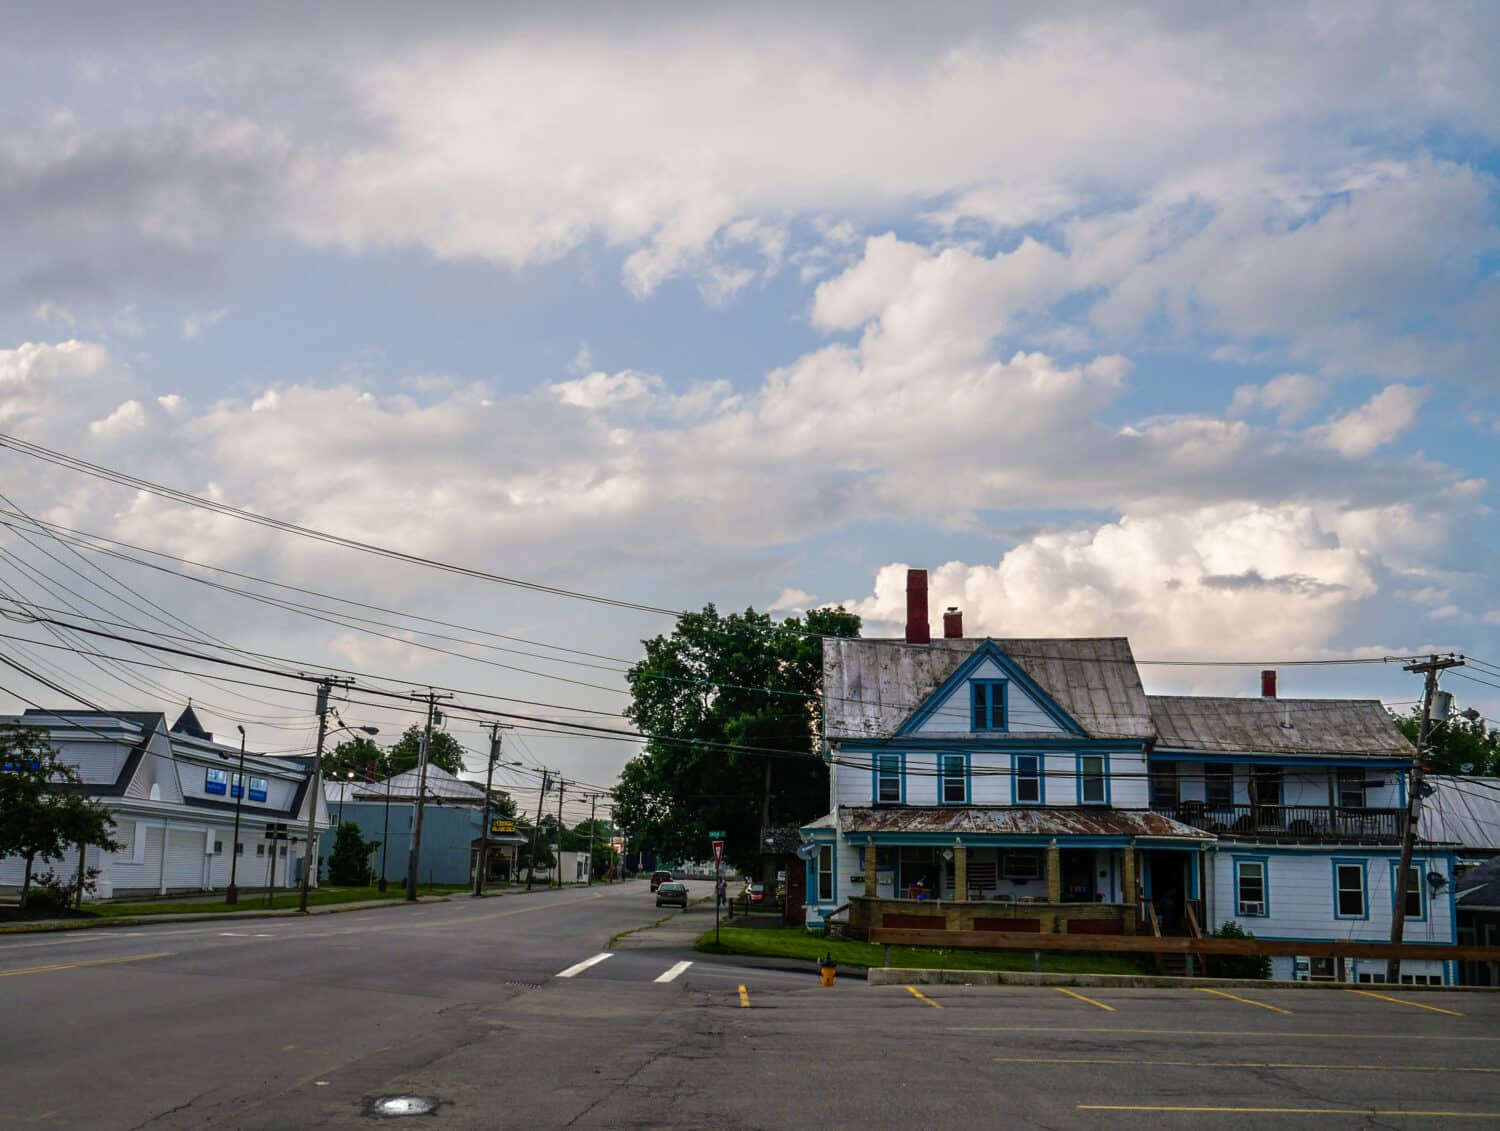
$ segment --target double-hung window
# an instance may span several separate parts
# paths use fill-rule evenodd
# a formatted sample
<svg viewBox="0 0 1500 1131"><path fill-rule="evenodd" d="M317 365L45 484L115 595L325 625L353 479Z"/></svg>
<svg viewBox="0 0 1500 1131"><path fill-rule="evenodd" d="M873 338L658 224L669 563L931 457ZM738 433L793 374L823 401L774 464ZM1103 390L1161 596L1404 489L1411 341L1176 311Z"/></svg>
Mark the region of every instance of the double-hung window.
<svg viewBox="0 0 1500 1131"><path fill-rule="evenodd" d="M899 804L903 800L902 759L900 754L879 754L876 758L876 766L875 801L880 804Z"/></svg>
<svg viewBox="0 0 1500 1131"><path fill-rule="evenodd" d="M940 768L940 802L946 805L963 805L968 803L968 760L965 754L941 754L939 758Z"/></svg>
<svg viewBox="0 0 1500 1131"><path fill-rule="evenodd" d="M1212 809L1221 809L1230 807L1233 803L1234 772L1232 764L1210 763L1204 765L1205 806Z"/></svg>
<svg viewBox="0 0 1500 1131"><path fill-rule="evenodd" d="M1367 917L1366 882L1366 868L1362 862L1334 862L1335 917L1342 919L1363 919Z"/></svg>
<svg viewBox="0 0 1500 1131"><path fill-rule="evenodd" d="M818 861L817 889L819 902L832 902L834 898L834 849L832 845L824 845L819 848Z"/></svg>
<svg viewBox="0 0 1500 1131"><path fill-rule="evenodd" d="M1042 802L1044 794L1042 772L1042 760L1040 755L1032 754L1018 754L1013 757L1012 767L1013 799L1016 804L1038 804Z"/></svg>
<svg viewBox="0 0 1500 1131"><path fill-rule="evenodd" d="M971 730L976 731L1002 731L1007 730L1005 681L995 680L974 680L971 684Z"/></svg>
<svg viewBox="0 0 1500 1131"><path fill-rule="evenodd" d="M1151 808L1173 810L1178 806L1179 795L1177 767L1175 763L1153 763L1148 768L1149 801Z"/></svg>
<svg viewBox="0 0 1500 1131"><path fill-rule="evenodd" d="M1365 775L1363 770L1340 769L1337 775L1337 804L1340 809L1359 809L1365 807Z"/></svg>
<svg viewBox="0 0 1500 1131"><path fill-rule="evenodd" d="M227 793L230 775L228 771L220 769L208 769L206 773L205 788L206 793L223 795Z"/></svg>
<svg viewBox="0 0 1500 1131"><path fill-rule="evenodd" d="M1077 769L1079 786L1078 799L1080 804L1106 804L1108 800L1107 783L1107 758L1102 755L1086 755L1079 755Z"/></svg>
<svg viewBox="0 0 1500 1131"><path fill-rule="evenodd" d="M1408 872L1408 882L1406 892L1406 919L1419 921L1426 918L1426 905L1421 868L1413 865ZM1396 882L1399 866L1398 862L1391 863L1392 886L1392 904L1394 908Z"/></svg>
<svg viewBox="0 0 1500 1131"><path fill-rule="evenodd" d="M1236 896L1238 916L1264 916L1268 914L1266 875L1266 860L1239 859L1235 861Z"/></svg>

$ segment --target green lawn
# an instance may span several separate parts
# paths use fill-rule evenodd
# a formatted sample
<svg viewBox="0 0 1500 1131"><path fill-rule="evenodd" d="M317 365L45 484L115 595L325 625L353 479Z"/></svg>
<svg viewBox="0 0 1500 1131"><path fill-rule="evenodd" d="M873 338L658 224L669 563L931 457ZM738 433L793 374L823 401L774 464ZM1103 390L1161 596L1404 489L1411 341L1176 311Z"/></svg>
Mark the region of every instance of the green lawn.
<svg viewBox="0 0 1500 1131"><path fill-rule="evenodd" d="M201 901L192 903L165 901L133 903L107 903L87 906L86 910L100 917L122 917L176 914L215 913L266 910L268 905L264 892L242 890L237 905L226 904L222 896L206 897ZM391 884L383 895L376 886L331 888L326 886L309 893L308 906L322 906L382 899L389 900L402 899L405 885ZM272 909L286 909L299 907L299 891L279 892L271 902ZM423 895L442 894L468 890L467 885L422 885L419 890Z"/></svg>
<svg viewBox="0 0 1500 1131"><path fill-rule="evenodd" d="M715 944L712 930L699 937L694 948L705 953L734 954L805 959L813 962L828 952L838 964L874 968L886 965L883 945L845 940L832 940L795 929L775 929L721 928L719 944ZM890 948L890 966L912 968L1012 971L1031 971L1035 968L1031 952L972 950L945 948L894 946ZM1042 954L1042 971L1051 973L1140 974L1144 968L1125 956L1086 954Z"/></svg>

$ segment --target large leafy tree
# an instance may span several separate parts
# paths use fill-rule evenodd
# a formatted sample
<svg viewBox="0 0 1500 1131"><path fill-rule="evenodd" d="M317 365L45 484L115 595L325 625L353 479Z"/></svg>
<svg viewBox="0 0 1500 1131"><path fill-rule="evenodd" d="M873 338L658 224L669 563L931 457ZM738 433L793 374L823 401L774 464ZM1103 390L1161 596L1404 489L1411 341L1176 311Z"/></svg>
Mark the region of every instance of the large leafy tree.
<svg viewBox="0 0 1500 1131"><path fill-rule="evenodd" d="M1451 775L1500 776L1500 729L1489 728L1483 717L1467 718L1455 711L1448 720L1430 729L1423 761L1429 772ZM1417 743L1421 724L1421 708L1414 708L1410 713L1396 718L1396 725L1413 744Z"/></svg>
<svg viewBox="0 0 1500 1131"><path fill-rule="evenodd" d="M323 757L324 776L331 780L346 778L351 773L356 781L367 781L370 766L373 762L376 779L383 779L387 774L387 760L385 752L369 737L355 736L342 741Z"/></svg>
<svg viewBox="0 0 1500 1131"><path fill-rule="evenodd" d="M418 765L423 727L413 723L387 752L386 767L388 774L399 774ZM428 762L456 775L464 769L463 747L450 735L441 731L433 730Z"/></svg>
<svg viewBox="0 0 1500 1131"><path fill-rule="evenodd" d="M722 829L727 833L726 856L738 866L749 869L758 858L762 824L802 823L828 810L828 771L820 756L822 636L858 637L861 618L842 609L822 609L781 622L752 609L725 616L710 604L702 612L685 615L671 634L644 641L645 657L627 673L633 699L625 714L648 737L643 752L625 766L615 792L615 821L632 833L632 844L671 859L704 859L709 853L708 831Z"/></svg>
<svg viewBox="0 0 1500 1131"><path fill-rule="evenodd" d="M0 726L0 857L19 855L25 860L20 904L24 910L30 894L35 861L60 859L83 844L113 850L120 847L110 834L114 822L104 805L80 792L81 777L73 766L60 760L43 732L31 728Z"/></svg>

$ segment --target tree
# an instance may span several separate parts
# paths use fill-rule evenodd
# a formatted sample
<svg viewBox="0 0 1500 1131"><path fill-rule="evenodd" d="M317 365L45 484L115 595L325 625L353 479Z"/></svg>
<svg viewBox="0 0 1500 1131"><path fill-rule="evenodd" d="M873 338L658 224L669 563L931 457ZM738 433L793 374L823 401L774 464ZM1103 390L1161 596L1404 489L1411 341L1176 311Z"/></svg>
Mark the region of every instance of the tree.
<svg viewBox="0 0 1500 1131"><path fill-rule="evenodd" d="M389 750L386 759L386 772L391 775L402 773L419 765L420 744L424 729L422 725L412 724ZM464 769L463 748L450 734L435 730L432 735L431 747L429 751L429 763L457 775Z"/></svg>
<svg viewBox="0 0 1500 1131"><path fill-rule="evenodd" d="M17 854L25 860L21 898L23 911L30 896L35 860L62 859L66 853L83 845L115 850L121 846L109 835L114 823L106 807L78 791L83 778L73 766L60 760L44 732L31 728L0 726L0 858Z"/></svg>
<svg viewBox="0 0 1500 1131"><path fill-rule="evenodd" d="M709 852L709 829L726 831L729 861L748 871L759 857L760 828L769 822L802 823L822 815L828 809L828 774L820 754L822 636L857 637L861 618L842 609L822 609L780 623L753 609L723 617L711 603L702 612L684 615L671 635L644 641L646 656L627 673L633 700L625 713L648 737L644 751L625 766L615 792L615 819L634 834L633 845L675 860L703 859Z"/></svg>
<svg viewBox="0 0 1500 1131"><path fill-rule="evenodd" d="M563 836L563 849L571 851L589 852L592 846L590 861L592 873L597 876L605 873L611 865L612 855L610 847L611 829L610 823L600 818L593 821L586 820L579 822L574 828L565 830Z"/></svg>
<svg viewBox="0 0 1500 1131"><path fill-rule="evenodd" d="M354 773L354 780L367 781L370 764L374 763L376 777L383 779L387 774L387 756L374 741L362 735L347 738L325 755L323 761L324 777L330 780L343 779L350 773Z"/></svg>
<svg viewBox="0 0 1500 1131"><path fill-rule="evenodd" d="M330 883L354 886L364 886L370 882L368 866L370 846L363 838L358 823L347 821L338 826L332 853L328 860L328 874Z"/></svg>
<svg viewBox="0 0 1500 1131"><path fill-rule="evenodd" d="M1450 775L1494 776L1500 773L1500 729L1489 729L1482 717L1467 720L1455 710L1447 722L1432 726L1424 752L1423 762L1428 772ZM1417 706L1409 714L1395 717L1396 726L1415 745L1419 736L1421 724L1421 709Z"/></svg>

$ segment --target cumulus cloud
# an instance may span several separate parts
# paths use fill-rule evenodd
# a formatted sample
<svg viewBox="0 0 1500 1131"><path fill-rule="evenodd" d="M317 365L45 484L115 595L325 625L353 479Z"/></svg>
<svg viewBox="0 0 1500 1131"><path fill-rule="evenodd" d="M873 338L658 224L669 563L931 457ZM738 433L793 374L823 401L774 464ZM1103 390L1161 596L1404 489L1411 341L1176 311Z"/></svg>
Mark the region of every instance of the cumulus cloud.
<svg viewBox="0 0 1500 1131"><path fill-rule="evenodd" d="M181 335L184 340L196 340L207 330L221 322L230 312L228 307L220 307L214 309L191 314L182 321Z"/></svg>
<svg viewBox="0 0 1500 1131"><path fill-rule="evenodd" d="M1354 458L1365 456L1396 439L1416 422L1421 407L1429 395L1429 389L1398 384L1389 386L1357 408L1324 424L1313 431L1323 443L1347 457Z"/></svg>
<svg viewBox="0 0 1500 1131"><path fill-rule="evenodd" d="M1236 389L1229 410L1231 416L1244 416L1259 407L1277 414L1282 425L1293 423L1305 417L1325 399L1329 391L1329 382L1306 374L1290 373L1280 375L1261 385L1242 385Z"/></svg>
<svg viewBox="0 0 1500 1131"><path fill-rule="evenodd" d="M139 401L131 400L121 404L106 417L92 422L88 426L91 435L107 439L113 439L143 431L148 425L147 415L143 405Z"/></svg>

